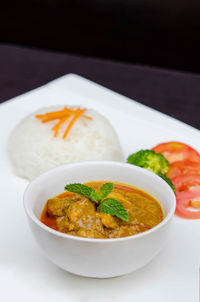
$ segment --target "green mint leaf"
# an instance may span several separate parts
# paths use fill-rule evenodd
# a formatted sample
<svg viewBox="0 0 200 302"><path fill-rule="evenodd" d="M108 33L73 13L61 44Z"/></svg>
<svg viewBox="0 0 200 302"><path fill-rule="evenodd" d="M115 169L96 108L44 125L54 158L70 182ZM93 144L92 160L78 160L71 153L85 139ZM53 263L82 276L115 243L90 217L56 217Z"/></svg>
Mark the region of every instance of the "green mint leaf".
<svg viewBox="0 0 200 302"><path fill-rule="evenodd" d="M118 201L112 198L106 198L98 207L99 211L112 215L112 216L116 216L121 219L128 222L129 220L129 216L126 210L122 204Z"/></svg>
<svg viewBox="0 0 200 302"><path fill-rule="evenodd" d="M99 197L97 192L94 189L82 184L78 183L74 183L65 186L65 190L82 195L90 199L95 202L96 202L100 199L97 198Z"/></svg>
<svg viewBox="0 0 200 302"><path fill-rule="evenodd" d="M70 184L65 186L65 190L75 193L82 195L83 195L88 198L89 198L93 189L85 185L78 183L72 183L74 184Z"/></svg>
<svg viewBox="0 0 200 302"><path fill-rule="evenodd" d="M104 199L104 198L108 196L106 195L109 195L113 189L114 185L113 187L113 183L106 183L102 185L100 189L100 200Z"/></svg>
<svg viewBox="0 0 200 302"><path fill-rule="evenodd" d="M100 197L98 193L99 192L96 192L93 188L93 190L90 195L89 199L97 203L98 203L99 199L100 201Z"/></svg>

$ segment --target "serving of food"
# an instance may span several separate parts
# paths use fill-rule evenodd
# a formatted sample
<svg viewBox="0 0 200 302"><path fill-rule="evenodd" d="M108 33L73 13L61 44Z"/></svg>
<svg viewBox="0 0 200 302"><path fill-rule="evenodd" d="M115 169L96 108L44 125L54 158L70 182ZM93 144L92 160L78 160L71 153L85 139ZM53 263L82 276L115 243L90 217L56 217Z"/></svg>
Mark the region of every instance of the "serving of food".
<svg viewBox="0 0 200 302"><path fill-rule="evenodd" d="M156 198L157 194L149 194L154 188L150 182L150 188L145 190L146 186L143 182L137 188L137 181L133 181L135 171L132 171L130 182L124 182L124 178L120 174L120 165L114 175L112 170L111 172L114 177L106 177L108 171L103 171L102 177L97 177L99 166L96 166L96 170L91 180L86 177L91 166L87 165L87 159L96 165L94 160L98 160L100 165L104 165L103 159L112 162L123 161L122 150L116 133L107 119L93 110L88 110L86 108L66 106L42 109L25 118L13 131L9 140L8 147L11 160L16 174L31 180L46 171L47 175L49 170L61 166L68 171L67 165L78 162L86 162L86 168L84 172L85 181L79 182L81 173L80 168L77 175L73 169L73 164L71 170L72 175L70 179L76 175L75 182L67 181L66 177L62 178L61 182L66 181L65 192L60 191L56 194L49 196L47 200L40 200L34 199L34 202L42 202L43 205L38 218L33 219L31 214L26 210L29 218L37 225L36 237L38 241L38 227L45 226L47 230L75 238L83 238L91 240L118 240L122 238L135 238L139 235L147 234L166 221L166 207L163 208L162 199ZM188 145L178 142L169 142L159 144L151 149L143 149L129 155L127 159L127 164L130 168L138 167L144 171L149 170L153 175L167 186L174 200L176 195L176 214L185 218L200 219L200 167L200 154ZM48 255L52 248L54 262L66 270L82 275L102 277L116 276L122 274L119 269L111 273L113 269L113 263L105 268L103 274L99 266L95 271L87 272L83 265L78 269L73 265L70 270L68 260L64 259L61 263L54 254L54 247L51 246ZM132 271L141 266L135 264L121 271L125 274L128 270ZM57 192L55 181L61 177L57 175L50 185L53 191ZM49 248L49 243L40 243L45 251ZM59 247L64 253L65 243ZM144 256L142 263L148 263ZM111 164L110 168L115 169L115 165ZM83 247L84 254L88 248ZM170 218L173 214L173 205ZM69 259L74 260L66 254Z"/></svg>
<svg viewBox="0 0 200 302"><path fill-rule="evenodd" d="M41 109L25 118L13 131L9 140L8 149L15 173L30 180L44 172L61 165L75 162L91 160L102 160L123 161L122 150L116 133L107 119L95 111L71 106L58 106ZM95 181L84 184L76 183L65 186L67 191L49 199L46 203L41 215L41 222L57 231L71 235L88 238L100 239L118 238L135 235L146 231L158 225L164 218L164 213L158 201L148 194L131 186L105 182L102 178L99 182ZM168 184L176 195L176 214L185 218L200 219L200 154L188 145L178 142L168 142L157 145L151 149L141 150L128 156L127 161L128 163L148 170L158 175ZM102 195L105 189L106 195Z"/></svg>
<svg viewBox="0 0 200 302"><path fill-rule="evenodd" d="M98 181L86 183L85 185L76 183L68 185L64 188L68 191L49 199L45 205L40 218L41 222L51 228L67 234L89 238L117 238L135 235L143 232L152 228L161 222L164 218L164 214L159 202L149 195L138 189L122 184Z"/></svg>
<svg viewBox="0 0 200 302"><path fill-rule="evenodd" d="M175 196L169 185L160 177L155 174L134 165L110 161L86 161L78 163L72 163L50 170L33 180L27 188L24 197L24 205L31 229L39 245L50 259L63 269L83 276L103 278L118 276L135 270L148 263L163 247L170 233L171 222L175 211ZM76 261L81 258L81 262Z"/></svg>
<svg viewBox="0 0 200 302"><path fill-rule="evenodd" d="M145 301L154 297L165 302L180 300L186 302L194 299L196 273L199 266L200 182L199 132L195 129L150 109L82 79L76 80L74 84L64 78L5 104L0 107L1 143L0 147L1 167L1 241L0 258L3 264L0 274L3 296L10 298L10 287L24 300L29 299L31 287L30 278L34 283L36 291L32 292L31 301L59 298L61 293L66 301L101 300ZM108 278L123 275L143 267L139 272L110 280L89 280L66 274L44 259L35 245L34 238L47 257L55 264L66 271L83 276L99 278ZM24 198L24 208L33 235L32 237L22 208L22 196L25 189ZM175 292L170 291L172 285L178 285ZM41 282L48 280L41 291Z"/></svg>
<svg viewBox="0 0 200 302"><path fill-rule="evenodd" d="M24 178L31 180L42 173L48 170L64 164L86 160L110 160L123 161L123 156L120 144L116 133L108 120L104 116L93 110L88 110L73 106L55 106L51 107L42 108L26 117L20 122L12 132L8 142L8 150L9 154L15 174Z"/></svg>

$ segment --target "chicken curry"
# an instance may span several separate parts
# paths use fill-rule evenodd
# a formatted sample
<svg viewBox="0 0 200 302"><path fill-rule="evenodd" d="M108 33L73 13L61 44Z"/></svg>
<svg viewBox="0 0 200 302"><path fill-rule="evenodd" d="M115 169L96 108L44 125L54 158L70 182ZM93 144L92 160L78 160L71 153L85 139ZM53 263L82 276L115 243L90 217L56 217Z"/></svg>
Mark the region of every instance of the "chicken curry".
<svg viewBox="0 0 200 302"><path fill-rule="evenodd" d="M125 221L117 217L99 211L95 203L85 196L70 192L65 192L49 199L45 205L40 218L41 222L51 228L66 234L83 237L104 239L125 237L134 235L148 230L159 224L164 218L164 216L162 208L158 201L146 193L136 188L124 184L114 183L113 189L108 197L116 199L123 205L129 216L129 221ZM85 184L99 192L100 188L105 182L96 181L87 183Z"/></svg>

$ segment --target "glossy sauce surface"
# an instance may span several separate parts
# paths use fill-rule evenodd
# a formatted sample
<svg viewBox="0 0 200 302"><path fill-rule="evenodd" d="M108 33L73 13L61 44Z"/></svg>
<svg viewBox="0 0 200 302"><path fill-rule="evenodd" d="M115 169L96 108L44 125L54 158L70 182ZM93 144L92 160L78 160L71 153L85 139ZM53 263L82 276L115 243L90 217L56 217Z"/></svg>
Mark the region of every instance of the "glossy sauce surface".
<svg viewBox="0 0 200 302"><path fill-rule="evenodd" d="M41 215L40 220L47 226L56 230L67 234L89 238L100 238L104 239L125 237L137 234L143 232L152 228L161 222L164 218L164 216L162 208L158 201L146 193L136 188L124 184L114 183L114 188L108 197L116 199L123 204L128 213L130 218L128 222L126 222L116 217L98 211L94 202L83 196L74 193L66 192L62 193L57 196L52 198L47 201ZM102 181L93 181L85 184L98 191L104 182Z"/></svg>

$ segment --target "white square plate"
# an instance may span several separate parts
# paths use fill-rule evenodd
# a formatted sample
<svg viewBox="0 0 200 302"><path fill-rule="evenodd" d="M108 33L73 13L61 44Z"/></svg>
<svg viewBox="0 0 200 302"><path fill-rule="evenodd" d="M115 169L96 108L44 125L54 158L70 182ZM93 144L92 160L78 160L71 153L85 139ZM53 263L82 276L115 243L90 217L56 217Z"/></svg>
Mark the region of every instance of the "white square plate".
<svg viewBox="0 0 200 302"><path fill-rule="evenodd" d="M196 129L98 85L76 75L70 74L56 80L40 88L36 89L5 103L0 106L0 178L1 182L0 191L0 291L1 301L27 301L42 302L47 301L84 302L115 301L134 302L149 301L178 302L198 301L199 266L200 258L200 221L185 220L175 217L171 238L166 247L150 264L138 271L122 277L101 280L79 277L68 273L56 267L44 257L33 239L26 220L22 202L23 192L28 183L13 174L7 155L7 142L11 131L23 117L41 107L57 104L76 104L95 109L106 116L110 121L118 133L125 156L143 148L150 148L161 142L174 140L185 142L200 151L200 132Z"/></svg>

